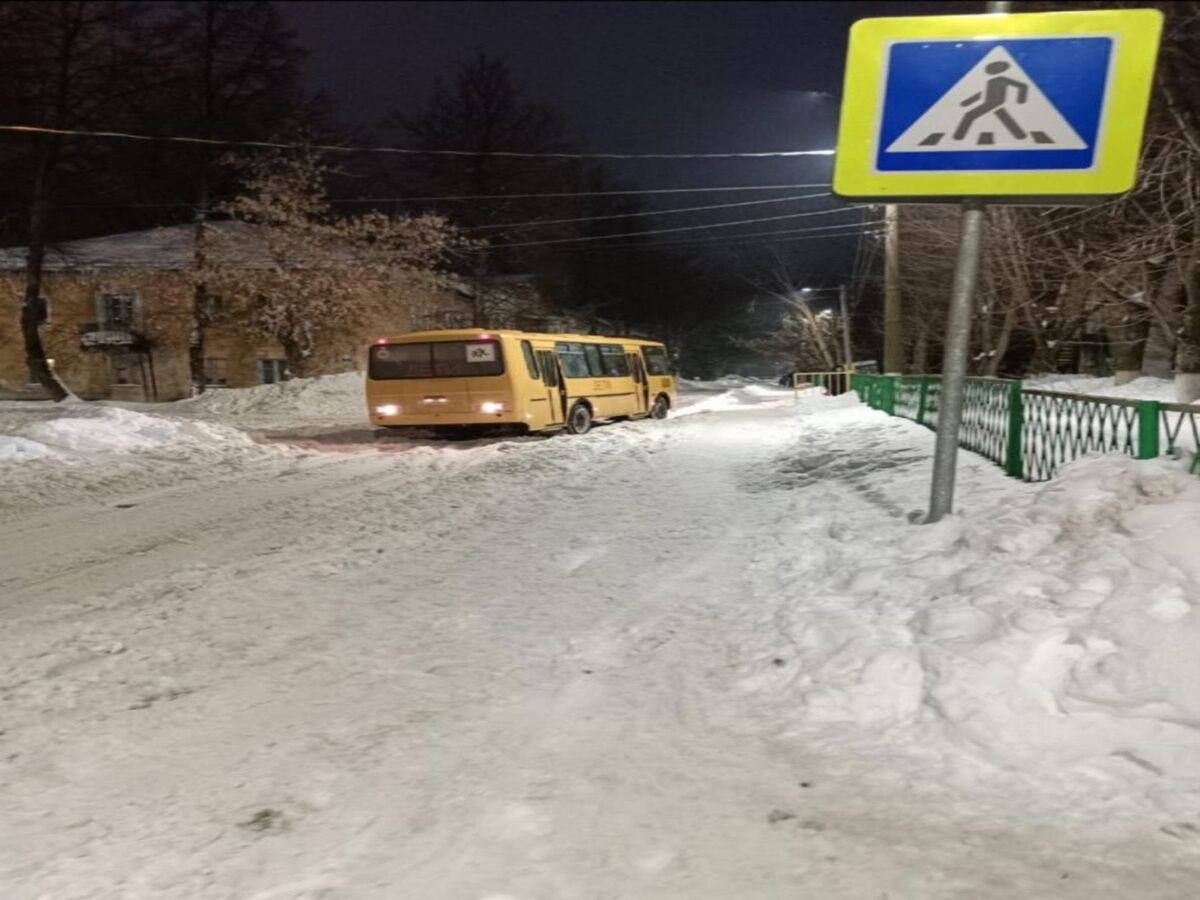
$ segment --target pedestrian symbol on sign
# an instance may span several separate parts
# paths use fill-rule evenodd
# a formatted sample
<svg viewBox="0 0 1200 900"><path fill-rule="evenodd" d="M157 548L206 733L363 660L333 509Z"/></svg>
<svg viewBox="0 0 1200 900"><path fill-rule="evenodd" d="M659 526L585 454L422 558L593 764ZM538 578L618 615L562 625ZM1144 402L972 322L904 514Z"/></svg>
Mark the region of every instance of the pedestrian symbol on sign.
<svg viewBox="0 0 1200 900"><path fill-rule="evenodd" d="M985 90L974 94L960 105L972 107L962 118L954 133L954 140L961 141L966 137L973 123L989 113L993 113L1015 138L1024 139L1026 134L1006 110L1006 99L1010 88L1014 88L1017 104L1024 104L1028 96L1028 84L1005 76L1001 74L1009 69L1009 64L1001 60L985 65L985 71L994 77L989 78ZM1034 139L1039 143L1053 143L1042 131L1034 132ZM992 143L991 139L984 141L981 132L980 143Z"/></svg>
<svg viewBox="0 0 1200 900"><path fill-rule="evenodd" d="M886 153L931 151L1018 150L1084 150L1089 146L1004 47L996 46L938 99L886 148Z"/></svg>

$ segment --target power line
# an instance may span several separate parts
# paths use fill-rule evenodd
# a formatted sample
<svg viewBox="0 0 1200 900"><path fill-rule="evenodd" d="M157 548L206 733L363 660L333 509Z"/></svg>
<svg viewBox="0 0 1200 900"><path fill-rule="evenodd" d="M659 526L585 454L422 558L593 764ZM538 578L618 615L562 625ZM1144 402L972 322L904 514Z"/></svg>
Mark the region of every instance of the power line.
<svg viewBox="0 0 1200 900"><path fill-rule="evenodd" d="M789 184L640 189L606 191L554 192L511 194L386 197L330 198L328 202L333 205L359 203L406 203L444 201L496 201L522 199L548 199L581 197L630 196L699 193L768 191L830 187L829 182ZM48 206L53 209L115 209L138 208L195 208L196 204L192 199L172 202L145 202L133 201L122 203L53 203ZM9 205L4 209L25 209L25 206ZM233 198L213 199L213 203L222 202Z"/></svg>
<svg viewBox="0 0 1200 900"><path fill-rule="evenodd" d="M884 232L879 228L866 231L852 231L773 238L763 238L751 240L742 240L734 238L723 238L704 240L663 243L654 245L655 248L672 249L701 249L705 246L762 246L803 241L836 238L841 239L880 235ZM626 245L580 248L586 252L595 252L620 249L628 249L642 245L624 244Z"/></svg>
<svg viewBox="0 0 1200 900"><path fill-rule="evenodd" d="M657 242L650 244L639 242L566 249L578 249L586 251L598 251L627 248L639 248L651 250L665 248L711 244L765 244L795 240L794 235L811 235L815 237L850 237L881 233L873 227L882 222L869 223L849 223L841 225L822 226L806 229L788 229L760 232L754 232L744 235L734 235L727 238L707 238L687 240ZM836 229L862 229L866 225L874 230L862 230L836 231ZM815 232L826 232L821 234Z"/></svg>
<svg viewBox="0 0 1200 900"><path fill-rule="evenodd" d="M882 219L871 222L821 226L798 229L787 229L736 235L729 238L712 238L650 243L633 243L565 249L595 251L629 248L656 250L663 248L709 244L765 244L817 238L841 238L883 234L877 226L882 225ZM123 268L162 268L169 271L170 266L161 266L161 257L139 257L117 256L102 258L88 255L85 260L79 259L80 265L97 266L113 265ZM306 256L304 261L309 264L327 259L339 263L350 262L367 257L333 255L326 257ZM71 262L70 254L56 251L55 271L59 271L57 265L62 262ZM840 229L861 229L857 231L837 231ZM758 240L746 240L755 237L763 238ZM9 251L15 248L5 248Z"/></svg>
<svg viewBox="0 0 1200 900"><path fill-rule="evenodd" d="M329 201L333 203L367 203L489 200L499 200L609 196L657 195L666 194L689 193L736 192L826 188L830 186L829 182L777 185L754 185L647 189L575 192L553 192L514 194L492 194L369 198L350 198Z"/></svg>
<svg viewBox="0 0 1200 900"><path fill-rule="evenodd" d="M858 211L858 207L844 207L832 209L822 210L768 217L732 221L728 222L658 229L610 235L589 236L507 244L501 245L507 248L513 248L616 239L624 237L640 237L657 234L702 230L713 228L726 227L772 221L776 221L847 212Z"/></svg>
<svg viewBox="0 0 1200 900"><path fill-rule="evenodd" d="M649 210L554 220L534 220L516 223L497 224L480 226L465 230L473 232L501 229L519 229L552 225L672 214L787 202L833 196L828 192L812 194L701 206L656 210Z"/></svg>
<svg viewBox="0 0 1200 900"><path fill-rule="evenodd" d="M121 132L60 129L23 125L0 125L0 131L28 134L48 134L62 136L178 143L214 146L247 147L266 149L302 149L343 153L378 153L421 156L492 157L538 159L705 159L784 158L815 156L833 156L835 151L830 149L708 153L574 153L556 152L542 153L515 151L480 151L445 149L430 150L381 146L355 146L198 138L187 136L160 136Z"/></svg>

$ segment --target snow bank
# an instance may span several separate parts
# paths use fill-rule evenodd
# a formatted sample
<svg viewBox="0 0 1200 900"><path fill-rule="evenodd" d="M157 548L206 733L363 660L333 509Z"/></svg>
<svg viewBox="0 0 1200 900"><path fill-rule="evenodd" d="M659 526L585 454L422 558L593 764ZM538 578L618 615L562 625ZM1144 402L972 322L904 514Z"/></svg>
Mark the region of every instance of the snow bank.
<svg viewBox="0 0 1200 900"><path fill-rule="evenodd" d="M0 435L0 464L7 462L18 462L55 456L57 452L46 445L27 438L9 435Z"/></svg>
<svg viewBox="0 0 1200 900"><path fill-rule="evenodd" d="M914 467L907 488L887 466L862 464L866 477L825 464L824 479L852 478L856 491L877 507L859 516L843 494L841 510L807 499L808 514L789 529L779 612L759 625L764 646L739 680L740 701L783 712L791 729L821 742L856 744L872 733L927 759L946 739L976 758L1006 769L1035 771L1048 780L1070 770L1073 778L1133 780L1148 798L1173 815L1200 819L1200 553L1200 481L1172 461L1137 462L1120 456L1076 462L1046 487L996 481L990 502L931 527L880 519L878 504L903 493L915 502L927 476L926 463ZM840 738L829 738L840 722ZM902 506L890 501L899 519Z"/></svg>
<svg viewBox="0 0 1200 900"><path fill-rule="evenodd" d="M942 591L913 621L914 638L926 672L929 706L957 741L1006 763L1058 761L1116 768L1133 767L1171 777L1200 778L1200 703L1194 692L1200 680L1200 556L1200 485L1170 466L1106 458L1081 464L1013 511L994 508L971 524L955 539L967 545L948 554L964 566L941 582ZM1194 815L1200 816L1199 792Z"/></svg>
<svg viewBox="0 0 1200 900"><path fill-rule="evenodd" d="M182 448L193 445L225 443L247 444L249 439L236 430L206 423L166 418L111 406L63 405L60 415L24 426L17 437L34 441L55 451L67 451L77 453L96 453L109 452L126 453L153 450L168 446Z"/></svg>
<svg viewBox="0 0 1200 900"><path fill-rule="evenodd" d="M751 409L767 409L780 407L796 403L794 392L789 388L773 386L768 383L747 383L731 389L722 386L722 382L680 382L679 407L671 413L673 417L709 412L727 412Z"/></svg>
<svg viewBox="0 0 1200 900"><path fill-rule="evenodd" d="M169 445L179 447L190 444L227 442L244 443L247 439L238 432L210 424L165 418L116 407L68 404L59 408L57 414L21 427L14 438L26 446L33 444L45 448L42 456L52 455L56 450L75 453L134 452L157 449Z"/></svg>
<svg viewBox="0 0 1200 900"><path fill-rule="evenodd" d="M236 473L250 461L287 453L286 448L257 446L244 431L220 424L149 414L119 407L79 402L0 405L0 510L13 514L65 502L101 504L108 498Z"/></svg>
<svg viewBox="0 0 1200 900"><path fill-rule="evenodd" d="M286 428L297 425L326 424L366 424L363 374L358 371L292 380L274 384L247 388L210 390L200 397L177 404L181 413L253 426Z"/></svg>

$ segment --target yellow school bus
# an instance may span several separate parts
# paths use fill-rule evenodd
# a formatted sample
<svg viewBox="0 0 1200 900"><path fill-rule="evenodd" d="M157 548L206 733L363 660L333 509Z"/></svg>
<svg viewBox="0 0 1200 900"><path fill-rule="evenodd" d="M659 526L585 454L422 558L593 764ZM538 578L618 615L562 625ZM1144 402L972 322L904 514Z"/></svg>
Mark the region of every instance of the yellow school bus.
<svg viewBox="0 0 1200 900"><path fill-rule="evenodd" d="M378 340L370 347L366 383L366 400L371 424L381 427L510 426L522 431L586 433L595 419L664 418L676 402L676 386L664 344L652 341L591 335L544 334L505 330L460 329L416 332Z"/></svg>

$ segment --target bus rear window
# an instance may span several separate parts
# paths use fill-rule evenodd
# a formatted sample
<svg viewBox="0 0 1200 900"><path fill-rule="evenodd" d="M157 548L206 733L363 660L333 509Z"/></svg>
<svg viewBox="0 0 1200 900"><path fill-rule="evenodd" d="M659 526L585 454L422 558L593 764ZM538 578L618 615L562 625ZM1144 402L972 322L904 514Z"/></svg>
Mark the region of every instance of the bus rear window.
<svg viewBox="0 0 1200 900"><path fill-rule="evenodd" d="M500 343L493 341L443 341L436 342L377 345L371 347L369 359L369 378L376 380L494 376L504 374L504 365Z"/></svg>
<svg viewBox="0 0 1200 900"><path fill-rule="evenodd" d="M647 372L651 375L661 376L670 374L670 367L668 358L664 347L646 346L643 349Z"/></svg>

